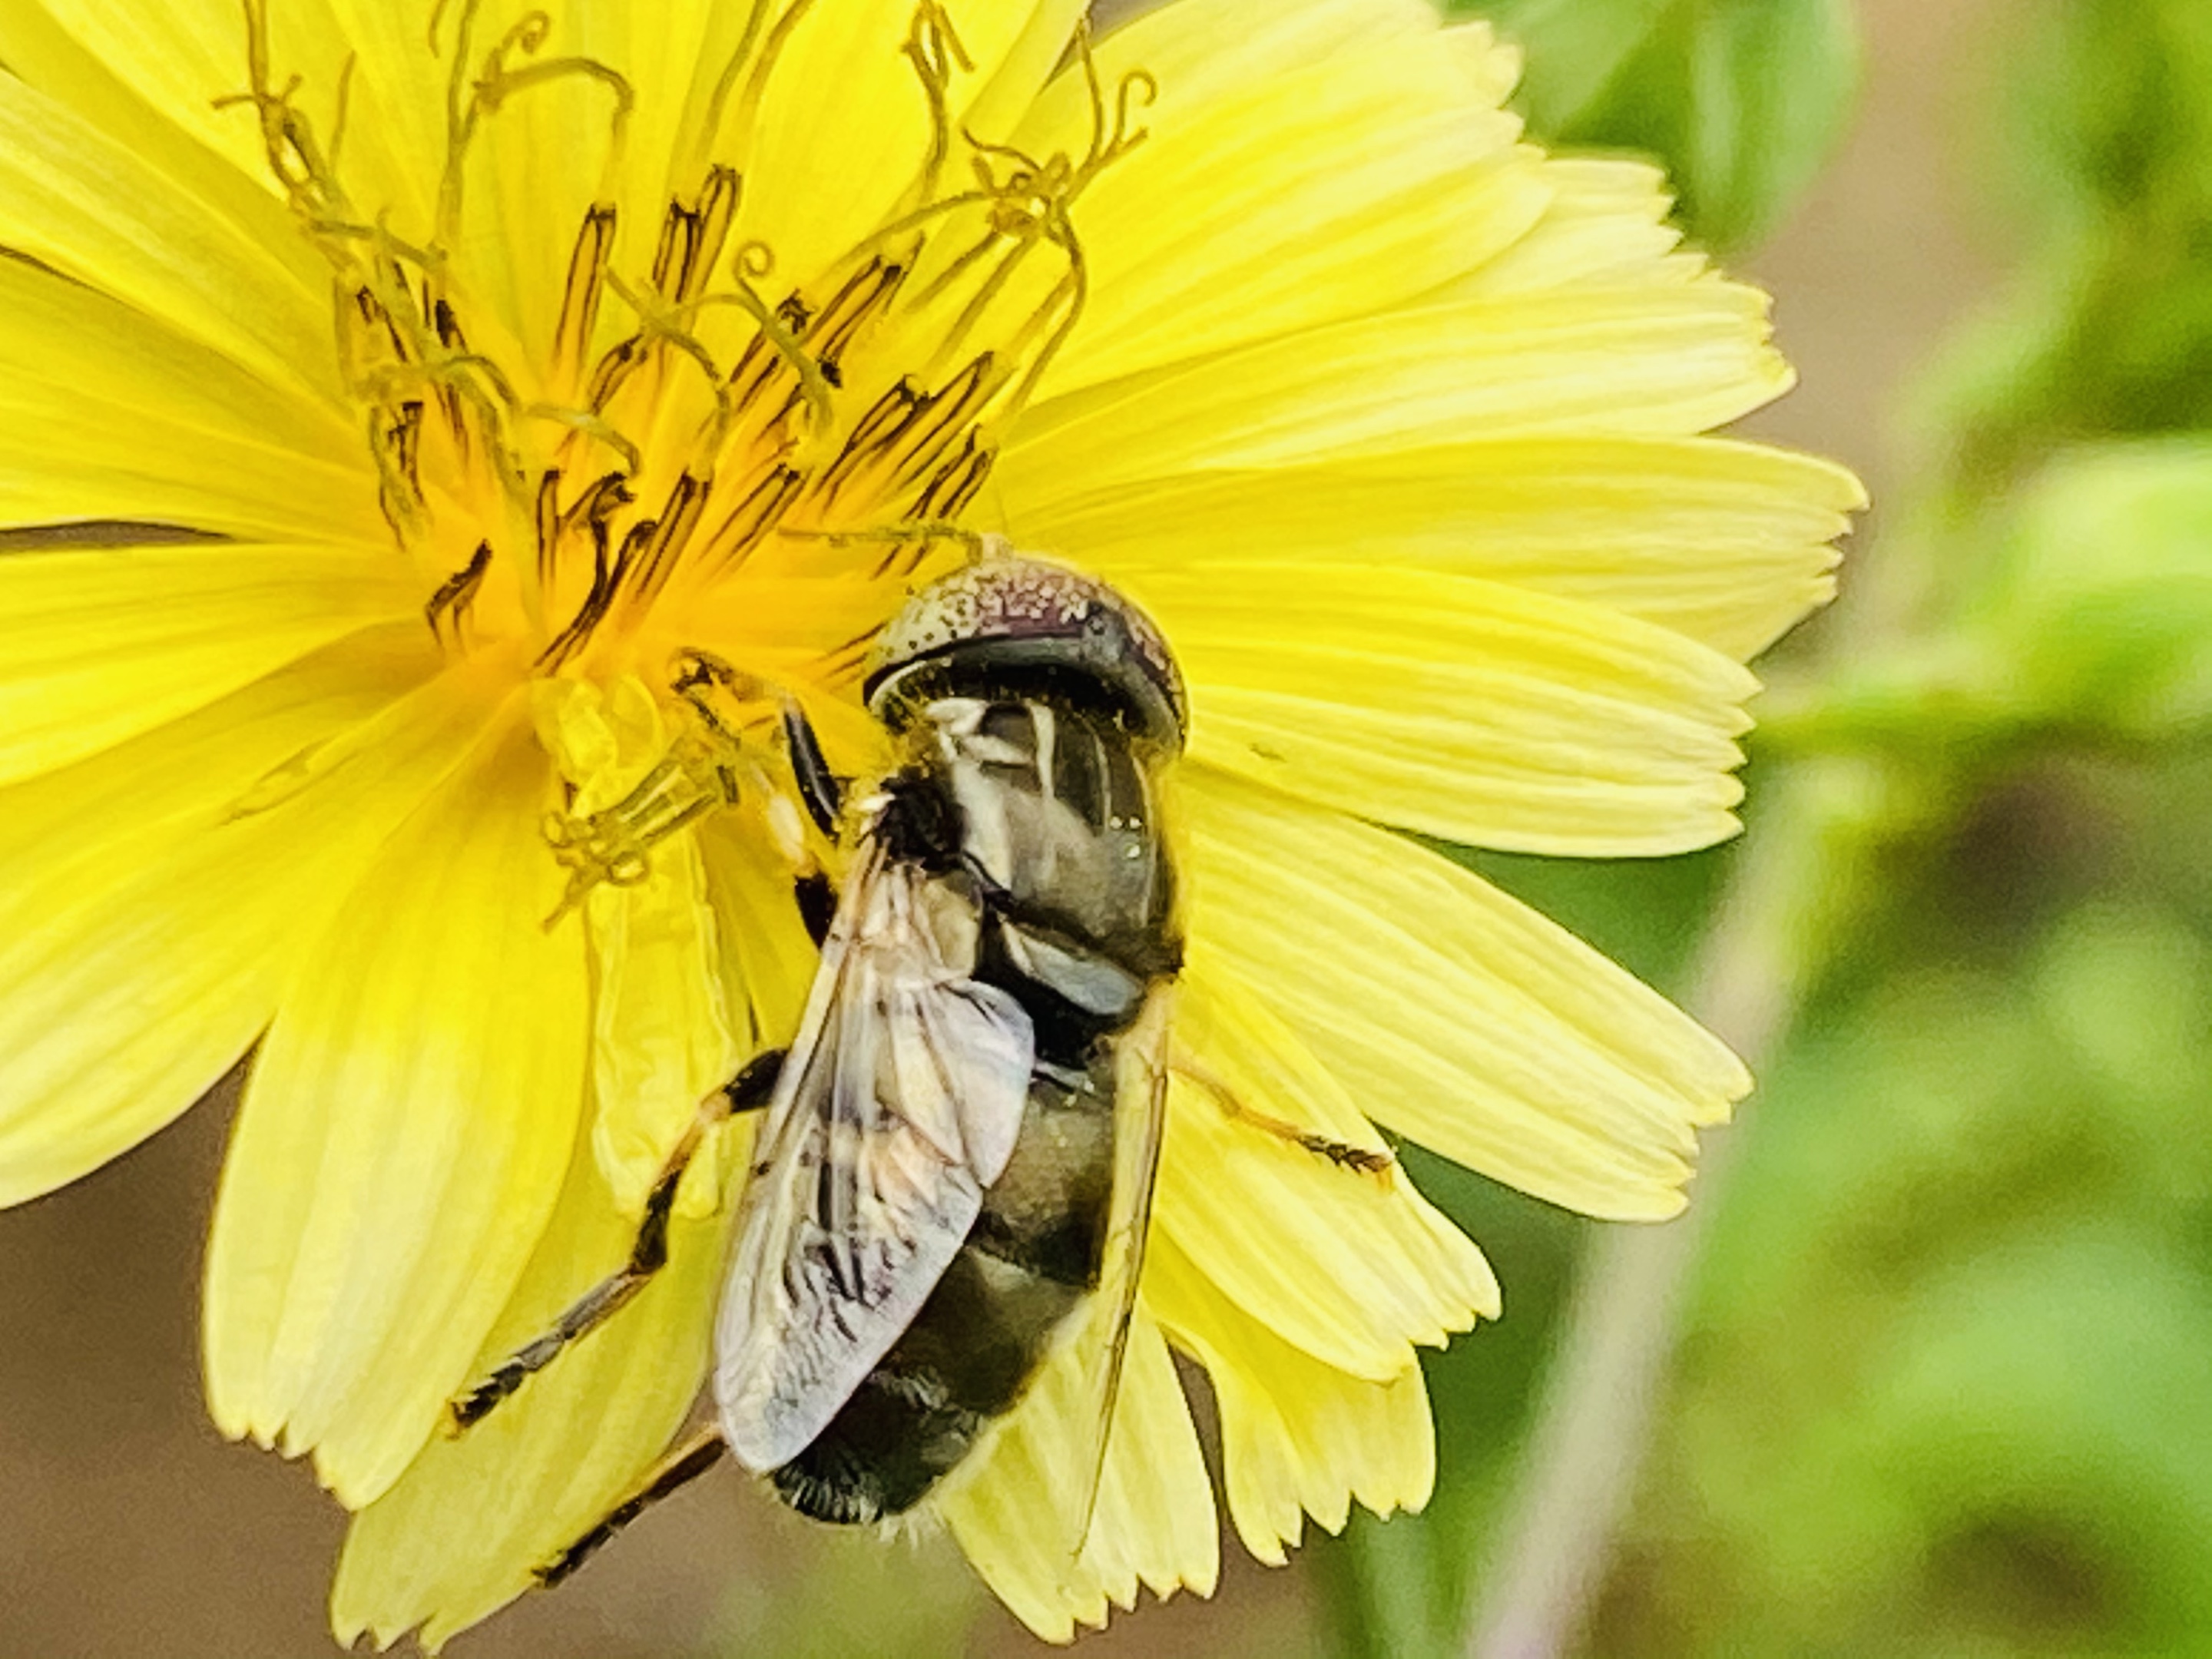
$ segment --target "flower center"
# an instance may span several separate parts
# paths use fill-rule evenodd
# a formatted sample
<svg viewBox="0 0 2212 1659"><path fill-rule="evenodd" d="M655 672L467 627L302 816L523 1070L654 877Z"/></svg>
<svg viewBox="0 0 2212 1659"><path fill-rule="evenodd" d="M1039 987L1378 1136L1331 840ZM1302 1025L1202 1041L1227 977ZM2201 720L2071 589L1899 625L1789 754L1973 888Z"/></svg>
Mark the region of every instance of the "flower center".
<svg viewBox="0 0 2212 1659"><path fill-rule="evenodd" d="M1130 112L1153 88L1141 74L1122 82L1112 109L1081 41L1092 115L1085 152L1036 157L955 128L953 82L971 67L939 0L921 0L904 46L930 114L914 146L918 176L886 220L821 270L780 280L773 243L737 237L745 176L710 152L727 112L752 110L811 0L763 5L718 82L692 188L665 201L649 259L608 191L581 216L562 268L488 267L470 210L471 152L506 108L556 82L588 83L608 100L610 156L619 160L637 101L629 81L608 64L551 52L553 21L533 11L481 52L474 43L480 0L458 0L447 99L447 156L427 236L402 237L389 206L356 202L336 161L343 112L325 148L296 101L297 82L274 90L264 0L247 0L252 92L270 167L337 276L339 371L362 414L386 520L423 578L428 624L450 654L508 650L532 673L598 678L633 672L671 691L703 661L721 665L726 690L849 687L869 641L920 568L959 556L962 517L990 472L995 440L1082 313L1084 258L1068 211L1090 180L1143 137ZM532 309L553 320L535 335L518 318ZM507 219L535 204L502 201Z"/></svg>

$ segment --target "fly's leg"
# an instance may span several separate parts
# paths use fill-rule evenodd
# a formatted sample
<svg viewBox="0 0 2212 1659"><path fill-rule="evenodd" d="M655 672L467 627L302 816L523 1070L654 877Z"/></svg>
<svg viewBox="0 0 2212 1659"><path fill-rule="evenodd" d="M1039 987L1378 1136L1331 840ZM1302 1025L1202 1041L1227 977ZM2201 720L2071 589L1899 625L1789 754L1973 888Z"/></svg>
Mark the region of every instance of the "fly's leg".
<svg viewBox="0 0 2212 1659"><path fill-rule="evenodd" d="M709 1429L698 1433L663 1459L633 1492L591 1529L533 1570L533 1576L540 1588L551 1588L571 1576L597 1551L650 1506L707 1471L719 1461L727 1448L718 1430Z"/></svg>
<svg viewBox="0 0 2212 1659"><path fill-rule="evenodd" d="M774 1049L755 1056L732 1082L706 1098L694 1121L674 1148L648 1195L641 1223L627 1263L566 1310L550 1328L523 1346L469 1390L447 1402L447 1432L458 1434L482 1419L572 1344L601 1326L634 1299L666 1261L670 1218L682 1176L710 1130L728 1116L763 1108L772 1094L784 1054Z"/></svg>
<svg viewBox="0 0 2212 1659"><path fill-rule="evenodd" d="M1395 1166L1395 1157L1388 1151L1357 1146L1308 1131L1290 1121L1252 1108L1239 1099L1231 1089L1190 1056L1179 1054L1172 1063L1172 1069L1199 1087L1228 1117L1320 1157L1336 1165L1367 1174L1385 1174Z"/></svg>
<svg viewBox="0 0 2212 1659"><path fill-rule="evenodd" d="M782 723L793 773L803 804L822 835L833 840L836 837L843 794L842 784L830 769L818 738L805 713L796 701L787 697L782 705Z"/></svg>
<svg viewBox="0 0 2212 1659"><path fill-rule="evenodd" d="M813 727L797 700L786 696L781 708L782 725L791 770L800 801L818 830L829 840L836 839L844 798L844 783L831 770ZM789 850L800 872L794 878L794 895L801 921L817 951L823 945L836 908L836 895L829 878L801 843Z"/></svg>
<svg viewBox="0 0 2212 1659"><path fill-rule="evenodd" d="M823 948L835 916L837 902L836 892L826 874L817 869L798 876L793 884L794 896L803 925L817 951Z"/></svg>

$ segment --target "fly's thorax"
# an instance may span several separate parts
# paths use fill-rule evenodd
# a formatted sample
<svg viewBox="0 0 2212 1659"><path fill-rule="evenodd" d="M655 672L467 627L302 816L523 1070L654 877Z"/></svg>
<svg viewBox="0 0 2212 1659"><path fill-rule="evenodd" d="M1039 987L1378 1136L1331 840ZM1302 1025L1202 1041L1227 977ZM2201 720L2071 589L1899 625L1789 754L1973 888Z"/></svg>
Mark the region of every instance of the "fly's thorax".
<svg viewBox="0 0 2212 1659"><path fill-rule="evenodd" d="M1080 953L1100 955L1141 980L1171 964L1176 943L1174 873L1158 811L1159 750L1131 733L1115 711L1065 698L971 696L939 697L925 705L908 734L914 775L939 788L952 809L961 861L986 884L992 908L1049 952L1053 936Z"/></svg>

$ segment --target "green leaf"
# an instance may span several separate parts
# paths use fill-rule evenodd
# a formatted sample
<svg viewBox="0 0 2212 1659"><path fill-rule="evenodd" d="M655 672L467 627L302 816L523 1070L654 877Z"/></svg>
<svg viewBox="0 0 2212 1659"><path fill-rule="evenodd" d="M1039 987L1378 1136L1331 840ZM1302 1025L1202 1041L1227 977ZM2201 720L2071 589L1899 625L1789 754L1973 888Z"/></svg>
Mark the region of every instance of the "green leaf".
<svg viewBox="0 0 2212 1659"><path fill-rule="evenodd" d="M1528 51L1520 105L1536 136L1552 143L1649 151L1664 162L1680 193L1681 216L1695 237L1718 252L1741 249L1770 232L1812 180L1844 130L1858 82L1861 51L1849 0L1474 0L1457 9L1486 18Z"/></svg>
<svg viewBox="0 0 2212 1659"><path fill-rule="evenodd" d="M2053 722L2082 732L2153 743L2201 736L2212 730L2212 444L2197 438L2087 447L2057 459L2021 494L2010 542L1990 589L1965 620L1966 631L1984 634L2001 648L2018 690Z"/></svg>
<svg viewBox="0 0 2212 1659"><path fill-rule="evenodd" d="M2201 1547L2212 1512L2212 1289L2204 1249L2212 1208L2201 1122L2208 950L2183 919L2146 894L2067 914L2046 937L2002 946L1979 905L1958 902L1959 860L1891 870L1901 902L1873 944L1881 957L1858 994L1827 1002L1765 1076L1710 1245L1636 1522L1589 1651L1617 1658L1802 1654L1838 1659L1952 1659L2036 1655L2160 1659L2205 1655L2212 1591ZM1981 966L1961 968L1949 927L1961 922Z"/></svg>
<svg viewBox="0 0 2212 1659"><path fill-rule="evenodd" d="M1933 789L1955 793L2011 770L2039 751L2136 756L2212 742L2212 434L2079 444L2052 457L1979 523L1979 533L1944 548L1946 589L1912 635L1860 648L1810 687L1783 688L1762 711L1762 741L1779 752L1881 754Z"/></svg>
<svg viewBox="0 0 2212 1659"><path fill-rule="evenodd" d="M2212 9L2199 0L2051 0L2008 9L1989 39L1988 128L1962 164L1978 202L2005 210L2026 235L2028 251L1997 305L1985 307L1940 351L1903 414L1904 446L1948 460L1935 478L1967 506L2008 489L2057 443L2097 434L2142 435L2212 428L2212 285L2205 282L2206 249L2212 245Z"/></svg>

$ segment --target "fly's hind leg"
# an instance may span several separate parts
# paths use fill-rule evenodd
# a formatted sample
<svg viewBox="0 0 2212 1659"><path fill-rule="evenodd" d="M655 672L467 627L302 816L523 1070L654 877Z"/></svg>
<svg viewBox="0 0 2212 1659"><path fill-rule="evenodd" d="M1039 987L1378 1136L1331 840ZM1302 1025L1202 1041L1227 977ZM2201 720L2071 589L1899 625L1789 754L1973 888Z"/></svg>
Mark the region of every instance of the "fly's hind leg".
<svg viewBox="0 0 2212 1659"><path fill-rule="evenodd" d="M550 1589L565 1580L583 1565L588 1559L647 1508L706 1472L719 1461L727 1448L718 1430L709 1429L699 1432L665 1456L635 1490L594 1527L532 1571L538 1587Z"/></svg>
<svg viewBox="0 0 2212 1659"><path fill-rule="evenodd" d="M1336 1165L1365 1174L1384 1175L1395 1167L1395 1157L1387 1150L1362 1146L1308 1131L1291 1122L1245 1104L1228 1085L1190 1056L1178 1054L1171 1063L1171 1069L1195 1085L1214 1102L1227 1116L1322 1158Z"/></svg>
<svg viewBox="0 0 2212 1659"><path fill-rule="evenodd" d="M682 1176L710 1130L727 1117L764 1107L772 1095L783 1056L780 1049L757 1054L729 1085L708 1096L665 1163L647 1198L641 1222L628 1263L567 1309L548 1330L523 1346L469 1390L447 1402L448 1432L459 1434L482 1419L572 1344L600 1327L628 1304L666 1262L669 1223Z"/></svg>

